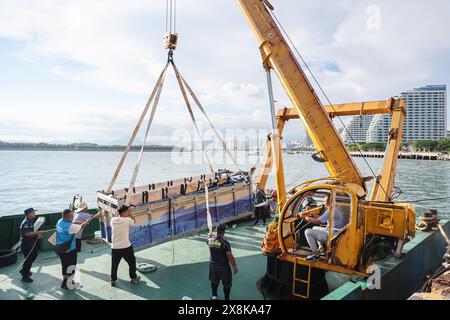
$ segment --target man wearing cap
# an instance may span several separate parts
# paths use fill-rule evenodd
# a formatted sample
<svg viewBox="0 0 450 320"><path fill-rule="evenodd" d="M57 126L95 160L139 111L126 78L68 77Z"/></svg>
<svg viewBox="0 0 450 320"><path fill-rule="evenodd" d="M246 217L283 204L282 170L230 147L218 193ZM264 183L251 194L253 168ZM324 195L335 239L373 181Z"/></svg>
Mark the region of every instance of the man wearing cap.
<svg viewBox="0 0 450 320"><path fill-rule="evenodd" d="M91 216L88 211L88 206L85 202L81 202L78 208L75 212L75 214L73 222L76 224L81 224L85 221L91 219L91 220L96 218L100 215ZM83 233L83 229L82 229L75 235L77 252L81 252L81 247L82 243L81 241Z"/></svg>
<svg viewBox="0 0 450 320"><path fill-rule="evenodd" d="M135 284L139 283L140 277L136 273L136 260L133 247L129 239L129 229L135 225L135 219L132 213L132 206L123 205L118 210L119 216L111 219L112 245L111 283L111 286L115 287L116 285L118 267L123 257L129 266L129 275L132 283Z"/></svg>
<svg viewBox="0 0 450 320"><path fill-rule="evenodd" d="M23 254L24 258L23 264L22 268L20 272L22 276L22 281L29 283L34 282L30 277L32 273L30 271L33 263L38 255L38 239L43 237L43 231L34 231L34 224L33 220L35 217L35 212L38 210L31 208L24 210L25 218L20 226L21 244L21 250Z"/></svg>
<svg viewBox="0 0 450 320"><path fill-rule="evenodd" d="M224 239L226 227L224 224L219 224L216 229L216 236L209 234L207 242L210 252L209 279L211 283L211 287L212 291L211 300L217 300L217 291L220 281L222 282L225 300L230 300L230 295L232 283L232 275L230 265L232 266L234 275L238 272L238 270L235 259L231 251L231 247L228 241Z"/></svg>
<svg viewBox="0 0 450 320"><path fill-rule="evenodd" d="M90 218L80 224L73 223L74 216L72 210L68 209L65 209L62 214L62 218L56 223L56 246L62 246L67 245L67 249L59 255L61 262L63 280L61 286L62 289L73 289L72 285L76 284L73 280L77 261L77 252L76 247L75 234L86 227L91 222ZM69 285L68 287L68 281L71 280Z"/></svg>

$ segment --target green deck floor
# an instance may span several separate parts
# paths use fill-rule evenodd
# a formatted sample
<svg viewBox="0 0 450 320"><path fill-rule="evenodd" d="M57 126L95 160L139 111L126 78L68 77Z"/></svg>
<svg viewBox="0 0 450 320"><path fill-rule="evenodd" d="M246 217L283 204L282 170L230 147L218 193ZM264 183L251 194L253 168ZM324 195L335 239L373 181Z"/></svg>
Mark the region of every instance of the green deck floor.
<svg viewBox="0 0 450 320"><path fill-rule="evenodd" d="M118 274L119 278L116 289L109 285L111 260L110 247L104 244L98 245L90 245L83 241L83 248L78 257L78 280L82 286L79 290L60 290L61 276L61 269L59 260L52 251L40 252L38 257L32 268L34 282L30 284L23 283L18 273L11 275L22 263L21 257L15 265L0 269L0 300L11 299L85 299L89 300L108 299L170 299L179 300L186 296L195 300L209 299L210 291L210 284L208 280L208 272L209 250L205 243L206 233L197 235L159 245L136 253L137 262L148 262L156 265L158 270L151 273L140 273L141 281L138 285L132 285L129 281L127 263L122 260ZM227 230L226 238L231 244L240 272L233 278L232 299L262 299L262 295L257 291L256 284L257 280L265 274L266 266L266 261L260 250L261 243L265 228L261 226L252 227L250 223L246 222L239 225L234 229ZM219 299L224 297L220 286L219 291Z"/></svg>

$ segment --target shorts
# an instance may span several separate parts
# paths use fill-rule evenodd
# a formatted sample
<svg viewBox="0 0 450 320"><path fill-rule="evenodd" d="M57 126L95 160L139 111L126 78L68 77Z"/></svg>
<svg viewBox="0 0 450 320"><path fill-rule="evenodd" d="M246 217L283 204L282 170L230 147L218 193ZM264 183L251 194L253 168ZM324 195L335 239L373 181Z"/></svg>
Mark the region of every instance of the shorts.
<svg viewBox="0 0 450 320"><path fill-rule="evenodd" d="M229 265L225 267L213 265L214 264L210 264L209 271L209 279L213 285L218 285L220 281L222 281L223 287L226 288L231 288L232 284L232 274L231 269Z"/></svg>

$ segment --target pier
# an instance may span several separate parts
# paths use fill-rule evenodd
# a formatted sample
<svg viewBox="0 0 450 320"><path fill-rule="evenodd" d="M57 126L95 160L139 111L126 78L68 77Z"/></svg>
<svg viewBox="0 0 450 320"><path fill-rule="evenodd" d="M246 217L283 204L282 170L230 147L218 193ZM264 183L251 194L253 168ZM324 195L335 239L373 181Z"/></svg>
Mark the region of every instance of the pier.
<svg viewBox="0 0 450 320"><path fill-rule="evenodd" d="M450 161L450 155L434 152L399 152L398 158L401 159L427 160L435 160L433 161L441 160L445 160ZM380 158L384 158L384 152L361 152L363 153L355 152L350 152L353 157Z"/></svg>

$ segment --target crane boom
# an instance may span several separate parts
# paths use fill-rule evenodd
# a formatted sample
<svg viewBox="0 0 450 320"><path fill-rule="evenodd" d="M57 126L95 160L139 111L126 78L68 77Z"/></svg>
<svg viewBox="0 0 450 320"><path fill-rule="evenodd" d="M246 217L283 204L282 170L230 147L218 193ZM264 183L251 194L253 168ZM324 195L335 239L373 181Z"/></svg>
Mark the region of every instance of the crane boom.
<svg viewBox="0 0 450 320"><path fill-rule="evenodd" d="M267 8L267 1L255 0L237 0L258 39L265 69L270 68L275 71L303 123L317 150L325 161L325 165L331 176L340 182L353 183L360 185L366 191L364 179L343 142L305 74Z"/></svg>

